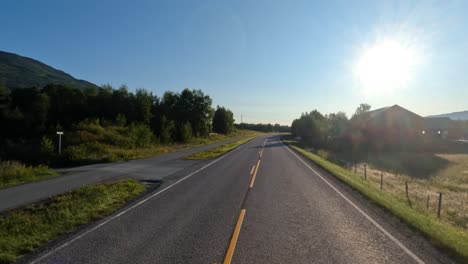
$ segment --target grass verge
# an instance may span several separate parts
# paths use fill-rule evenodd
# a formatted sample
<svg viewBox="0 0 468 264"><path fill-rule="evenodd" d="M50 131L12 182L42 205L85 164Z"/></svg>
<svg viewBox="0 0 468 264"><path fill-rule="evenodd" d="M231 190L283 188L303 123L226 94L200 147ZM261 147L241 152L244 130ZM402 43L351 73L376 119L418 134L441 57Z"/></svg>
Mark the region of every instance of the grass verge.
<svg viewBox="0 0 468 264"><path fill-rule="evenodd" d="M145 190L144 186L136 181L132 180L122 180L114 182L96 185L89 185L65 194L56 196L45 203L35 204L6 212L0 216L0 263L11 263L17 260L21 256L32 251L43 244L56 238L60 235L74 230L81 225L108 215Z"/></svg>
<svg viewBox="0 0 468 264"><path fill-rule="evenodd" d="M256 137L252 136L250 137L245 138L229 143L227 143L217 147L203 151L195 153L184 158L194 160L205 160L212 159L218 157L247 142Z"/></svg>
<svg viewBox="0 0 468 264"><path fill-rule="evenodd" d="M408 206L406 202L396 198L387 193L383 192L377 187L371 184L367 181L342 167L308 151L296 145L294 141L289 141L285 140L284 142L308 159L313 161L321 167L335 176L345 183L351 186L371 200L382 206L401 219L427 236L433 244L445 250L457 259L464 263L468 262L468 235L461 229L449 225L439 220L432 215L417 211Z"/></svg>
<svg viewBox="0 0 468 264"><path fill-rule="evenodd" d="M212 133L206 137L192 138L189 142L183 143L161 144L152 144L146 147L130 148L116 144L110 144L105 140L97 139L86 141L83 139L77 140L80 142L84 141L88 143L82 143L70 146L65 150L62 159L56 162L55 166L63 167L64 166L72 166L90 164L102 162L114 162L132 160L141 158L152 157L164 154L213 143L238 137L245 137L254 136L262 134L261 132L246 130L237 130L227 135Z"/></svg>
<svg viewBox="0 0 468 264"><path fill-rule="evenodd" d="M24 183L48 178L57 176L58 174L46 166L42 165L35 167L31 166L27 166L19 162L15 161L0 161L0 188L3 188L21 184Z"/></svg>

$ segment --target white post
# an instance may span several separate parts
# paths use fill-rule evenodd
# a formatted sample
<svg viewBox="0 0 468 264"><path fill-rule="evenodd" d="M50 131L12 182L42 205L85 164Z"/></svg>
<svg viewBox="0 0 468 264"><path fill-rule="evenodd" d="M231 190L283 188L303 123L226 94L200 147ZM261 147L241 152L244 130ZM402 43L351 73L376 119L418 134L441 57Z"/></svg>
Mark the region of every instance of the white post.
<svg viewBox="0 0 468 264"><path fill-rule="evenodd" d="M58 130L57 135L59 135L59 144L58 153L60 156L61 152L61 137L63 134L63 132L59 131Z"/></svg>

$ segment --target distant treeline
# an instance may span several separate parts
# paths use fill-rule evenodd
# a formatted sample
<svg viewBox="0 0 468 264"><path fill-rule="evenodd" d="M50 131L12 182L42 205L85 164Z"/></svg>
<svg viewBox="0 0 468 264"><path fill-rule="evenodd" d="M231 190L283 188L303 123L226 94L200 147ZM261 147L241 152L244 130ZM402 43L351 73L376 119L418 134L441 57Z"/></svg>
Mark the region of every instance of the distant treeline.
<svg viewBox="0 0 468 264"><path fill-rule="evenodd" d="M367 104L361 104L350 119L342 112L332 113L324 115L316 110L309 112L302 113L300 117L292 122L291 129L291 135L298 137L310 146L316 149L326 149L341 152L368 153L370 151L412 151L416 150L425 151L438 151L466 149L465 145L458 144L454 143L450 140L444 140L440 137L427 135L422 137L422 128L415 127L415 124L405 117L395 120L390 123L384 119L380 119L370 120L370 113L371 106ZM468 121L452 121L453 125L460 132L456 134L468 135Z"/></svg>
<svg viewBox="0 0 468 264"><path fill-rule="evenodd" d="M233 130L234 119L231 111L222 107L212 109L212 99L200 90L194 90L186 89L179 93L167 91L160 97L144 89L139 89L131 93L125 85L115 89L110 85L82 90L63 85L48 85L43 88L29 88L15 89L11 91L4 87L0 87L0 159L9 158L8 153L16 149L44 144L44 136L53 137L56 131L72 131L83 126L82 120L96 120L116 126L131 127L150 131L153 135L154 140L161 143L184 142L193 137L206 137L212 132L227 134Z"/></svg>
<svg viewBox="0 0 468 264"><path fill-rule="evenodd" d="M260 123L256 124L246 123L242 123L238 124L235 124L236 128L241 129L245 129L263 132L290 132L291 130L289 126L277 124L264 124Z"/></svg>

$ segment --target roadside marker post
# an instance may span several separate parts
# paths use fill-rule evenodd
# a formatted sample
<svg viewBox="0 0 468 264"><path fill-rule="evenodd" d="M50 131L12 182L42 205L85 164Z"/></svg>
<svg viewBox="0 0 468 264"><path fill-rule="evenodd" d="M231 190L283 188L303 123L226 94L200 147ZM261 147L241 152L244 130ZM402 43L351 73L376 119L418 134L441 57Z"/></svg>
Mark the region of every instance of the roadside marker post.
<svg viewBox="0 0 468 264"><path fill-rule="evenodd" d="M59 131L57 131L57 134L59 137L58 153L60 156L61 152L61 138L64 133L65 132Z"/></svg>

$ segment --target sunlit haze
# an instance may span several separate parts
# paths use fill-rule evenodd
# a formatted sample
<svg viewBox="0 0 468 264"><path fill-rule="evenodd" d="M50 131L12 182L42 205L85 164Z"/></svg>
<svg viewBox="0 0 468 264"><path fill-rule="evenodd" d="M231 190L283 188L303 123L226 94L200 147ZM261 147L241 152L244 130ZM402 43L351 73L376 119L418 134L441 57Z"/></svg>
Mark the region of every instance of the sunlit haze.
<svg viewBox="0 0 468 264"><path fill-rule="evenodd" d="M356 66L356 73L363 88L363 92L370 96L376 96L383 95L383 93L393 92L398 89L406 87L408 85L413 73L417 58L414 52L408 47L396 40L390 39L386 39L383 41L375 44L364 51Z"/></svg>
<svg viewBox="0 0 468 264"><path fill-rule="evenodd" d="M167 90L180 91L185 88L201 89L213 98L213 105L222 105L232 110L238 123L242 117L244 122L267 122L288 124L302 112L317 109L323 113L345 111L349 117L360 103L369 103L373 109L397 104L423 116L457 111L468 110L468 96L466 66L468 62L468 20L466 13L468 1L325 1L321 3L313 1L57 1L3 1L0 22L1 37L0 49L36 59L77 77L100 85L108 82L115 87L125 83L131 90L145 88L159 95Z"/></svg>

